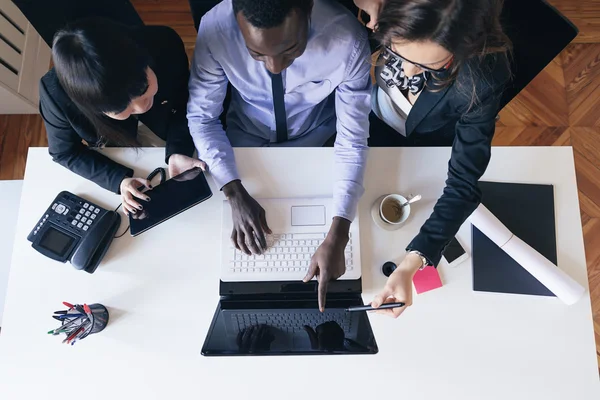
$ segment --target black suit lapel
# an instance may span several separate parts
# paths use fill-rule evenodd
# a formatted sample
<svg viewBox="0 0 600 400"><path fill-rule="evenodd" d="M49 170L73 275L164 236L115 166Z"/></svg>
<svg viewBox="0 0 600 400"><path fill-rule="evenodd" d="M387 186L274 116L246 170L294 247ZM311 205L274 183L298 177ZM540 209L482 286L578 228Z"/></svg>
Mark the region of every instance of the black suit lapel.
<svg viewBox="0 0 600 400"><path fill-rule="evenodd" d="M428 88L423 90L410 112L406 122L406 133L408 137L445 95L449 88L449 86L447 86L440 90L433 91Z"/></svg>

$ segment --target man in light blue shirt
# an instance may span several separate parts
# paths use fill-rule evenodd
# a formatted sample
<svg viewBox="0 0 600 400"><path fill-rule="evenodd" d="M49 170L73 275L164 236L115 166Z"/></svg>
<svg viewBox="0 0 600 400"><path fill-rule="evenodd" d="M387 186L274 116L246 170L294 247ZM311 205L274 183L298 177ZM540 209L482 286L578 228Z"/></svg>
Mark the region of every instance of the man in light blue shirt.
<svg viewBox="0 0 600 400"><path fill-rule="evenodd" d="M237 248L247 253L261 254L266 248L265 233L270 233L264 210L244 189L237 172L232 146L322 146L335 135L335 154L334 219L327 238L314 254L305 281L317 276L319 280L319 306L323 311L328 280L339 278L345 272L344 249L347 243L350 224L356 214L357 204L363 192L363 178L367 155L368 117L370 110L370 51L366 31L352 14L337 3L325 0L224 0L203 17L199 28L189 86L188 120L191 133L200 158L206 162L214 179L231 203L234 226L232 241ZM232 85L232 96L224 130L219 118L222 111L228 83Z"/></svg>

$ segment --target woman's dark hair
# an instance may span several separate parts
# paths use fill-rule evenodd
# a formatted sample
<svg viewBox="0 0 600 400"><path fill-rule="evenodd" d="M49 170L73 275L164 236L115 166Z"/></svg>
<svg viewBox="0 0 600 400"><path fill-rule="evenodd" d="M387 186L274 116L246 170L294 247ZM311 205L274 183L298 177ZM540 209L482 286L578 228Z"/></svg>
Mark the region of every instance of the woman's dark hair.
<svg viewBox="0 0 600 400"><path fill-rule="evenodd" d="M483 73L474 70L467 65L468 61L478 58L482 61L485 56L492 54L502 55L503 62L508 63L508 58L503 56L511 50L511 40L504 34L500 22L500 15L504 0L387 0L380 12L375 37L378 42L389 47L394 41L398 42L407 41L411 42L432 41L440 45L453 54L453 60L445 77L434 76L436 89L441 89L455 82L461 68L465 67L470 68L470 79L472 83L469 93L471 103L470 107L477 102L475 79L485 79Z"/></svg>
<svg viewBox="0 0 600 400"><path fill-rule="evenodd" d="M67 94L92 124L100 141L125 146L138 146L136 139L118 127L116 123L103 113L107 112L118 113L126 109L132 100L144 94L148 88L147 70L151 62L150 56L144 48L138 44L131 29L106 19L96 18L76 22L57 32L53 40L52 53L54 67L60 83Z"/></svg>

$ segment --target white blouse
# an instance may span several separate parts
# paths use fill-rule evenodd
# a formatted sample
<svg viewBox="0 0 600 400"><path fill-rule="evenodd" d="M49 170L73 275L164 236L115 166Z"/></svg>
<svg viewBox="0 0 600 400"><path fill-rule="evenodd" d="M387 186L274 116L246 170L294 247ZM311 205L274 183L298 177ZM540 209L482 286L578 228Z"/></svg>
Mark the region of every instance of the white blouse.
<svg viewBox="0 0 600 400"><path fill-rule="evenodd" d="M390 88L388 91L389 95L378 86L374 86L372 96L372 110L380 119L404 136L406 136L406 127L405 129L406 120L413 106L397 87Z"/></svg>

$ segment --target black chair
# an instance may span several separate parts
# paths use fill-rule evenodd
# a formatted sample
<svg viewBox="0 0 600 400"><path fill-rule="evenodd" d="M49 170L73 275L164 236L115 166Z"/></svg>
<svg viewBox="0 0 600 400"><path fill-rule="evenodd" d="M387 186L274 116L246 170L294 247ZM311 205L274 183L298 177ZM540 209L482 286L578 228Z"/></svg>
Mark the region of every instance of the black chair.
<svg viewBox="0 0 600 400"><path fill-rule="evenodd" d="M51 46L53 37L56 32L70 22L85 18L94 17L104 17L121 23L130 26L142 26L144 24L137 12L129 0L12 0L30 22L46 43Z"/></svg>
<svg viewBox="0 0 600 400"><path fill-rule="evenodd" d="M515 97L557 56L561 53L578 34L578 29L559 12L545 1L539 0L505 0L504 6L501 17L501 21L504 31L513 43L513 49L511 63L511 70L513 78L506 88L501 100L500 109L504 107Z"/></svg>
<svg viewBox="0 0 600 400"><path fill-rule="evenodd" d="M216 5L222 1L220 0L188 0L192 14L193 20L197 32L200 22L201 18Z"/></svg>

